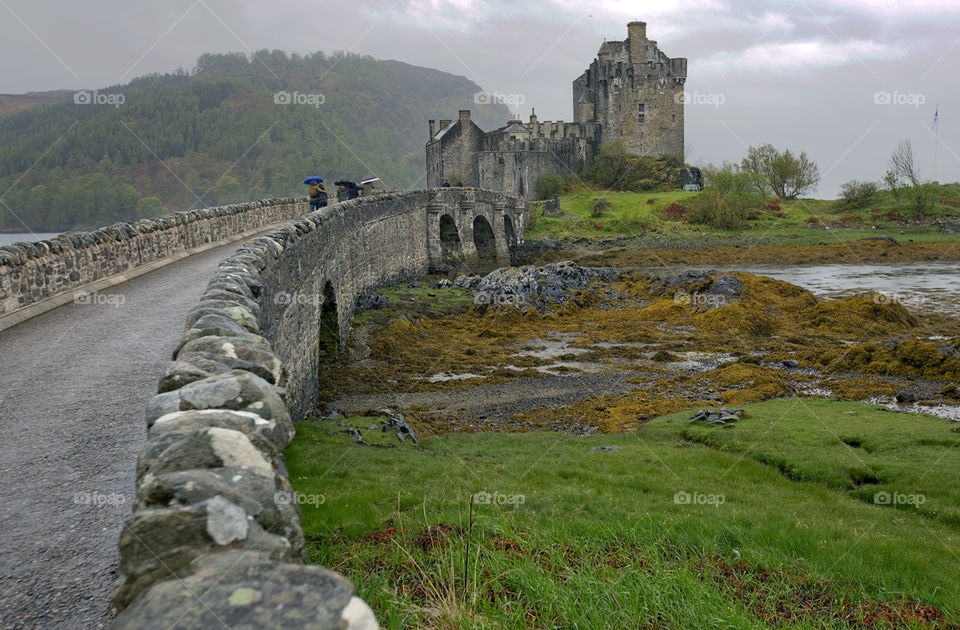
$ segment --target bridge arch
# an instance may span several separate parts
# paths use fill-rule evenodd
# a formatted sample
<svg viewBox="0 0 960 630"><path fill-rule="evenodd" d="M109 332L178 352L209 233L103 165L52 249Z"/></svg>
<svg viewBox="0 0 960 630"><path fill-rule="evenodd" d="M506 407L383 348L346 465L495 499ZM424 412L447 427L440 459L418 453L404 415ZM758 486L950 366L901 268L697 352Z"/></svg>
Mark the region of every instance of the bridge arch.
<svg viewBox="0 0 960 630"><path fill-rule="evenodd" d="M492 227L487 218L482 215L478 215L474 218L473 225L473 238L478 257L483 262L497 261L497 247L496 238Z"/></svg>
<svg viewBox="0 0 960 630"><path fill-rule="evenodd" d="M458 229L452 216L448 214L444 214L440 216L439 225L439 231L442 259L444 263L448 264L455 263L463 260L463 249Z"/></svg>
<svg viewBox="0 0 960 630"><path fill-rule="evenodd" d="M518 245L511 217L506 215L503 218L504 229L507 246L512 247Z"/></svg>
<svg viewBox="0 0 960 630"><path fill-rule="evenodd" d="M340 345L340 328L336 297L332 283L328 280L324 285L322 293L322 301L320 305L319 316L318 350L319 366L329 365L338 356Z"/></svg>

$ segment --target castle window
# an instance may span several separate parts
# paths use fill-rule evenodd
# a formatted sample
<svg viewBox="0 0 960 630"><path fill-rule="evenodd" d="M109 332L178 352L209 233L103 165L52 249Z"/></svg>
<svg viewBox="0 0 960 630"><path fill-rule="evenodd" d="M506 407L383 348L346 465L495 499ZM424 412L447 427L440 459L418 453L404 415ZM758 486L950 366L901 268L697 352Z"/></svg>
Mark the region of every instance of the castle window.
<svg viewBox="0 0 960 630"><path fill-rule="evenodd" d="M638 103L638 121L641 125L645 123L645 104L641 103Z"/></svg>

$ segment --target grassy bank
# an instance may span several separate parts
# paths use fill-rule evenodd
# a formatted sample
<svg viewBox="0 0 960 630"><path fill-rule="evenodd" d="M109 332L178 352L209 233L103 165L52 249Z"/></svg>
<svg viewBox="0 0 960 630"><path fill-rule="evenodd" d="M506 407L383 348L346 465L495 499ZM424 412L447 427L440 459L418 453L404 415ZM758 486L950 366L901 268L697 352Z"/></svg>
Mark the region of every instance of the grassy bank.
<svg viewBox="0 0 960 630"><path fill-rule="evenodd" d="M661 417L640 426L635 433L581 437L560 433L452 434L424 439L422 445L356 446L333 421L305 421L285 455L291 479L301 498L309 559L346 573L386 627L496 628L742 628L959 627L960 537L956 508L960 494L958 436L944 420L884 411L866 404L779 398L745 407L747 416L730 428L690 425L688 411ZM619 451L590 451L595 446L617 446Z"/></svg>
<svg viewBox="0 0 960 630"><path fill-rule="evenodd" d="M756 209L740 230L722 230L690 223L667 210L675 204L686 207L699 193L670 192L664 193L614 192L579 188L560 197L561 210L566 214L562 217L537 217L527 234L528 238L586 239L594 241L622 237L643 240L645 246L672 245L692 241L700 245L727 244L738 239L758 244L784 244L800 246L853 241L870 236L890 236L902 241L921 243L956 241L958 236L943 233L933 222L960 213L955 204L960 200L960 184L942 185L936 197L940 200L921 222L914 221L907 203L903 198L899 202L887 191L880 192L866 208L850 208L835 200L800 199L775 203ZM592 216L592 206L598 198L609 204L598 217Z"/></svg>

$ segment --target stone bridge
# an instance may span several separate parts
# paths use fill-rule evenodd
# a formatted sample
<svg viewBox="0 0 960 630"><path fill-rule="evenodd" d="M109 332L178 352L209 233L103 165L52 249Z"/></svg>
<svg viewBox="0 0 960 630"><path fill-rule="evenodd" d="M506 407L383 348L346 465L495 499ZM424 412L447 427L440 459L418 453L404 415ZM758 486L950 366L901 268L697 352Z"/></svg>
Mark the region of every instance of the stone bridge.
<svg viewBox="0 0 960 630"><path fill-rule="evenodd" d="M118 531L120 539L116 627L199 627L231 625L335 628L364 609L345 579L320 567L303 566L299 508L279 499L291 491L279 455L293 433L293 426L317 401L317 368L344 341L358 296L384 284L465 263L508 264L510 246L519 243L527 220L524 200L484 190L447 188L384 194L343 202L306 215L304 199L266 200L120 225L40 243L0 248L0 464L4 531L10 543L0 569L0 627L93 627L106 618ZM142 408L158 376L160 393L146 403L149 431L144 436ZM259 234L239 247L222 243Z"/></svg>

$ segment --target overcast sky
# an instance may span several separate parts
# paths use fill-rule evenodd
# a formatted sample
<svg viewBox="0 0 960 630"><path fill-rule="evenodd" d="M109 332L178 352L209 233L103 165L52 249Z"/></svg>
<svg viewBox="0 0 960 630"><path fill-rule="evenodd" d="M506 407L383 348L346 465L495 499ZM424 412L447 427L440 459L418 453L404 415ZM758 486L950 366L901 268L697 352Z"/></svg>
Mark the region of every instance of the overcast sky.
<svg viewBox="0 0 960 630"><path fill-rule="evenodd" d="M833 197L847 179L880 179L898 138L911 138L923 177L947 182L960 180L960 5L957 0L804 0L775 2L756 0L592 0L521 0L481 2L466 0L165 0L90 0L75 3L47 0L0 0L0 93L17 93L36 90L96 88L121 83L143 74L192 68L201 53L274 49L301 52L346 50L431 67L468 77L488 91L513 96L524 117L535 107L540 120L572 120L571 82L591 63L603 39L624 40L628 20L646 20L648 34L669 57L688 57L687 160L694 163L740 160L747 146L768 142L780 148L803 149L818 162L823 178L817 196ZM939 145L931 127L939 104Z"/></svg>

